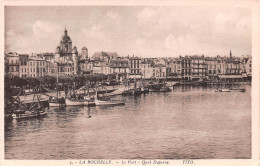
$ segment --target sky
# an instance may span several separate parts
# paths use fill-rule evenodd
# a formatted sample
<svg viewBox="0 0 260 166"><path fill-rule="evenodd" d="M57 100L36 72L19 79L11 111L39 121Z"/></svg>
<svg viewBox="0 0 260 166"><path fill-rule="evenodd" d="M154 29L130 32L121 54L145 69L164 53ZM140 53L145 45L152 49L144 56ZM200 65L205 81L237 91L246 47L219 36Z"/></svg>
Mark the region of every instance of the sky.
<svg viewBox="0 0 260 166"><path fill-rule="evenodd" d="M71 7L61 6L7 6L5 9L5 52L32 53L55 52L60 40L66 26L68 33L72 40L72 45L77 47L79 52L84 45L88 48L90 57L95 52L100 51L117 52L119 56L135 55L143 57L176 57L180 55L199 55L204 54L205 56L228 55L231 49L234 56L251 55L251 40L252 36L251 15L251 10L247 8L220 6L120 6L75 6Z"/></svg>

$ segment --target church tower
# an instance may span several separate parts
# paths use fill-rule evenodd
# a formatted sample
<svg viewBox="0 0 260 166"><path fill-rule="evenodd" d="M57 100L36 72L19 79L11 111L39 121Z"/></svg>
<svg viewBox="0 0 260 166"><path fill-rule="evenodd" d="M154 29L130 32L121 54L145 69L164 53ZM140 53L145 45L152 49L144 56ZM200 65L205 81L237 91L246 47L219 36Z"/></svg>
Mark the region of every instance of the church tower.
<svg viewBox="0 0 260 166"><path fill-rule="evenodd" d="M63 53L71 53L72 51L72 41L70 37L69 35L68 37L68 33L66 28L65 27L64 34L61 39L60 44L60 51Z"/></svg>

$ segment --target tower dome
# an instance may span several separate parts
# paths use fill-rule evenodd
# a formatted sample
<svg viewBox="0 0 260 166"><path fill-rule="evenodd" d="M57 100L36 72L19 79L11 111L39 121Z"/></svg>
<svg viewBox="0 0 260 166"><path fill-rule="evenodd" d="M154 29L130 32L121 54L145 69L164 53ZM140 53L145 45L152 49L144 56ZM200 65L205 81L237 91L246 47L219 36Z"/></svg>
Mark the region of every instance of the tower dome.
<svg viewBox="0 0 260 166"><path fill-rule="evenodd" d="M61 39L61 42L71 42L71 39L67 32L67 30L65 27L64 34Z"/></svg>

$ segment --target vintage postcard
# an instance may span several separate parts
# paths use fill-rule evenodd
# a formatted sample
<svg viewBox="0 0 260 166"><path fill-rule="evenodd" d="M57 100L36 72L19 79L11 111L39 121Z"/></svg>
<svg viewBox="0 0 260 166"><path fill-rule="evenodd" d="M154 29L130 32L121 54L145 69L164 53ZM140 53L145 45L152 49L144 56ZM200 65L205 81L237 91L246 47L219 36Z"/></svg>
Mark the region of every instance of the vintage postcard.
<svg viewBox="0 0 260 166"><path fill-rule="evenodd" d="M2 1L1 6L2 25L1 30L1 50L3 55L1 59L1 85L2 134L1 165L67 165L74 166L95 165L142 166L175 165L234 165L255 166L259 165L259 61L259 41L260 37L259 28L259 1L188 1L184 2L178 1L78 1L74 2L64 1L45 2L41 1Z"/></svg>

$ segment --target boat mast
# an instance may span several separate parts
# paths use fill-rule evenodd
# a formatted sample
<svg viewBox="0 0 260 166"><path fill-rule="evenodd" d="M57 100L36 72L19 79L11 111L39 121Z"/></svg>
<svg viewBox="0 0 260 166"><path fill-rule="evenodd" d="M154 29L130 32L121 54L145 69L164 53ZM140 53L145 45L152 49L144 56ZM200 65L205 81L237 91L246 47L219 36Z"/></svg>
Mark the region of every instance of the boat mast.
<svg viewBox="0 0 260 166"><path fill-rule="evenodd" d="M56 80L57 82L56 86L57 94L57 100L59 98L58 93L58 78L59 74L58 69L58 64L57 67L57 76Z"/></svg>

